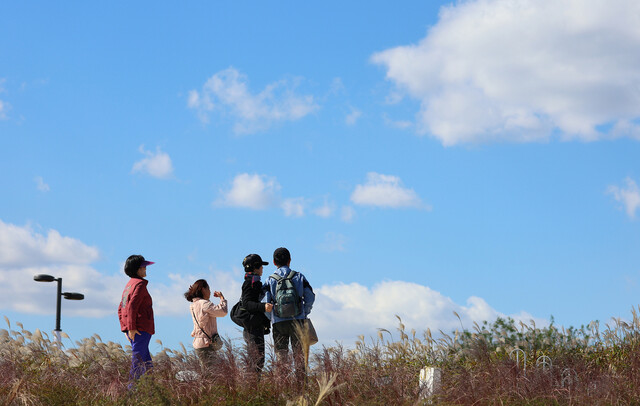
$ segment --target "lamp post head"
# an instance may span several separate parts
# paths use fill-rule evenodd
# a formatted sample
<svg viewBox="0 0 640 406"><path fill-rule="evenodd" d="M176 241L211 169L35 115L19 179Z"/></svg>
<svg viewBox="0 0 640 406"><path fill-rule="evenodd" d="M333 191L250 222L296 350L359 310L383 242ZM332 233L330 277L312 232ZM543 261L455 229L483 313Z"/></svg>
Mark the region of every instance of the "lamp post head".
<svg viewBox="0 0 640 406"><path fill-rule="evenodd" d="M61 294L63 295L65 299L70 300L82 300L84 299L84 295L80 293L72 292L65 292Z"/></svg>
<svg viewBox="0 0 640 406"><path fill-rule="evenodd" d="M56 278L53 276L45 274L39 274L34 276L34 280L40 282L51 282L56 281Z"/></svg>
<svg viewBox="0 0 640 406"><path fill-rule="evenodd" d="M60 332L62 331L60 327L61 302L61 298L63 297L68 300L84 300L84 295L80 293L72 292L62 292L62 278L57 278L53 276L45 274L39 274L34 276L34 280L38 282L57 282L56 309L56 327L54 331L56 335L56 339L57 343L61 346L61 339Z"/></svg>

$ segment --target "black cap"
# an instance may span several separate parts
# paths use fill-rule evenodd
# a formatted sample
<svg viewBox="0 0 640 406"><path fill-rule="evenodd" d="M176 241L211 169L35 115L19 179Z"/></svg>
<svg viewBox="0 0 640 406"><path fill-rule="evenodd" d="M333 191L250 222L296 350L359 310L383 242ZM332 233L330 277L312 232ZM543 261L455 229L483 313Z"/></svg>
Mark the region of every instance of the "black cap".
<svg viewBox="0 0 640 406"><path fill-rule="evenodd" d="M268 262L263 261L261 257L257 254L249 254L244 258L243 263L243 267L246 268L252 268L248 271L252 271L255 267L257 265L268 265Z"/></svg>
<svg viewBox="0 0 640 406"><path fill-rule="evenodd" d="M291 258L291 257L290 253L288 249L283 247L279 247L281 248L277 248L274 252L273 257L275 263L281 265L286 265L290 262Z"/></svg>

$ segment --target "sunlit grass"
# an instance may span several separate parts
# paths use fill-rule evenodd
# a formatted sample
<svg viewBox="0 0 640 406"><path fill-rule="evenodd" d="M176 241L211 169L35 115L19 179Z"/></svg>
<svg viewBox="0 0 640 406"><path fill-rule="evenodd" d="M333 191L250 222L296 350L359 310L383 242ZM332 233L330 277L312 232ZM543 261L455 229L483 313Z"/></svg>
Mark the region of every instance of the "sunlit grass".
<svg viewBox="0 0 640 406"><path fill-rule="evenodd" d="M19 323L13 324L5 317L8 329L0 329L0 404L23 405L90 404L126 404L309 405L522 404L628 404L640 399L640 320L637 309L633 309L631 321L615 319L603 326L596 322L578 328L540 327L507 319L464 327L452 332L434 334L428 329L421 333L406 330L400 319L395 330L381 329L375 337L360 336L353 347L346 348L341 345L305 348L306 380L301 386L293 373L278 374L271 368L274 348L269 348L268 365L259 382L247 370L242 340L229 340L220 352L215 368L204 372L192 353L183 346L176 350L165 348L154 356L154 371L140 380L133 391L127 389L131 347L104 341L97 334L74 342L64 334L61 349L46 332L28 331ZM418 379L420 368L434 366L442 369L442 381L433 398L423 400Z"/></svg>

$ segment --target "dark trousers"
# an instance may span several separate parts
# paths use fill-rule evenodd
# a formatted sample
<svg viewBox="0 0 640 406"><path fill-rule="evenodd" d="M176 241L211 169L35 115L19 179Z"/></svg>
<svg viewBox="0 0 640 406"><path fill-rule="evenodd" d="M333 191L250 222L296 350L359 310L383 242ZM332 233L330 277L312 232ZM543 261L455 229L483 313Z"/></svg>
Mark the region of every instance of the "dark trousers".
<svg viewBox="0 0 640 406"><path fill-rule="evenodd" d="M149 345L151 337L151 334L140 330L140 334L135 336L133 341L130 341L132 348L132 360L130 374L130 380L136 380L150 369L152 368L152 361L149 349Z"/></svg>
<svg viewBox="0 0 640 406"><path fill-rule="evenodd" d="M215 350L210 346L209 347L199 348L195 348L194 351L197 356L198 357L202 367L205 371L210 372L214 367L217 360L217 355Z"/></svg>
<svg viewBox="0 0 640 406"><path fill-rule="evenodd" d="M272 325L274 344L279 363L288 362L289 342L291 346L296 373L298 377L304 376L304 356L302 346L295 326L302 327L303 320L289 320L276 323Z"/></svg>
<svg viewBox="0 0 640 406"><path fill-rule="evenodd" d="M257 331L244 329L243 332L243 337L247 345L247 352L249 364L249 368L252 369L259 374L263 369L265 361L265 347L264 330Z"/></svg>

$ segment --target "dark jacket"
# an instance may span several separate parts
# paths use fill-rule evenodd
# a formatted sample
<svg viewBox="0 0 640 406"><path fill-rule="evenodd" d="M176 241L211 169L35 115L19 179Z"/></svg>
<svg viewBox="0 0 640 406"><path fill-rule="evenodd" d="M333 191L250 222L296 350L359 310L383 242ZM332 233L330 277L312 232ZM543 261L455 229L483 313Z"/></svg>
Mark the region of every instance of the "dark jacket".
<svg viewBox="0 0 640 406"><path fill-rule="evenodd" d="M154 318L152 306L152 300L147 288L148 281L141 278L131 278L125 287L120 304L118 308L118 315L120 323L121 331L125 332L131 330L143 331L151 334L155 334Z"/></svg>
<svg viewBox="0 0 640 406"><path fill-rule="evenodd" d="M245 329L253 333L262 332L266 330L270 327L270 321L265 315L265 303L260 302L264 296L263 286L258 275L247 273L242 287L242 293L241 298L242 306L251 315L245 323Z"/></svg>

